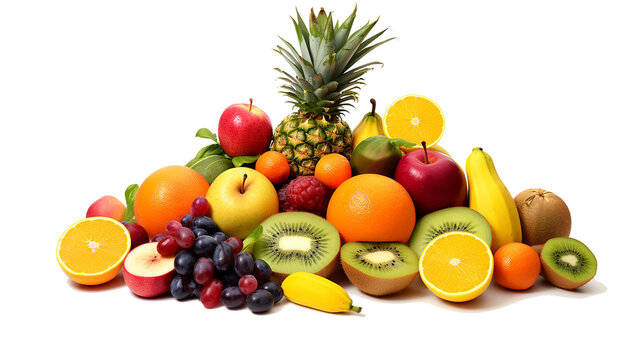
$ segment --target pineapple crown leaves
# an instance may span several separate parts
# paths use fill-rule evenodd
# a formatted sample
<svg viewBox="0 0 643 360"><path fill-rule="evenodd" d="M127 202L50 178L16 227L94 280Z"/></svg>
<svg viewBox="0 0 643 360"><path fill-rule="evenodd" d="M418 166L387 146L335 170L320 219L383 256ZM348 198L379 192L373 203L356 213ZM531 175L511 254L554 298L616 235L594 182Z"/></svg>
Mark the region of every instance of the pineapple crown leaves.
<svg viewBox="0 0 643 360"><path fill-rule="evenodd" d="M347 112L346 106L354 107L350 102L357 101L359 87L365 84L362 76L376 65L384 65L380 62L371 62L358 66L354 65L375 48L395 38L390 38L374 43L387 29L381 31L369 37L368 35L380 19L367 23L357 30L351 33L357 10L356 6L354 10L341 24L333 21L332 13L327 14L322 7L317 15L311 10L308 27L296 9L296 19L291 17L297 36L299 50L284 38L279 37L284 46L278 45L274 50L284 58L295 74L292 75L278 68L274 69L282 75L278 79L284 81L280 92L289 98L288 102L301 111L317 114L327 114L332 118L340 116Z"/></svg>

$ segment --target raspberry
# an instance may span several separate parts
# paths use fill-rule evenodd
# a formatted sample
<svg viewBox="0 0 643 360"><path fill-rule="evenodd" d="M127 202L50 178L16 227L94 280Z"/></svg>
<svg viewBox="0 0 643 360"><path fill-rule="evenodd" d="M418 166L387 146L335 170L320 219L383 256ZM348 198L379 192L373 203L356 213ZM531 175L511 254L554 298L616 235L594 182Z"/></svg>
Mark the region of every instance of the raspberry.
<svg viewBox="0 0 643 360"><path fill-rule="evenodd" d="M323 217L325 215L329 200L327 188L320 180L313 176L300 176L289 183L285 188L285 200L282 204L282 211L303 211L310 212Z"/></svg>

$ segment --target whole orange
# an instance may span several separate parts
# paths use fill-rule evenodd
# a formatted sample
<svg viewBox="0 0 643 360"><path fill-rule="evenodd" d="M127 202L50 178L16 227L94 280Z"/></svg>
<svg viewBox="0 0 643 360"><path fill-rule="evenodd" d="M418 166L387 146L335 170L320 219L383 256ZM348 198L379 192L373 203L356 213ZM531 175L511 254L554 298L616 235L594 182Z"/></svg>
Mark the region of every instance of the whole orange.
<svg viewBox="0 0 643 360"><path fill-rule="evenodd" d="M414 228L416 217L414 205L410 196L403 186L391 178L376 174L363 174L351 178L343 182L334 192L329 202L327 213L327 220L335 226L345 242L363 241L368 242L397 242L408 243L410 237Z"/></svg>
<svg viewBox="0 0 643 360"><path fill-rule="evenodd" d="M541 270L541 261L536 251L528 245L521 243L513 242L504 245L497 250L494 255L494 276L497 282L503 287L514 290L524 290L529 288L536 282Z"/></svg>
<svg viewBox="0 0 643 360"><path fill-rule="evenodd" d="M209 185L207 180L195 170L182 166L168 166L155 171L144 180L137 193L134 203L134 211L136 222L145 228L150 237L160 233L164 233L166 224L172 220L180 220L183 215L190 213L192 201L197 197L206 195Z"/></svg>
<svg viewBox="0 0 643 360"><path fill-rule="evenodd" d="M265 176L275 185L285 182L289 177L291 168L285 155L279 152L271 150L263 153L258 159L255 165L255 169Z"/></svg>
<svg viewBox="0 0 643 360"><path fill-rule="evenodd" d="M345 181L349 179L352 175L352 172L349 160L345 156L335 153L322 156L316 165L314 175L317 178L327 187L334 190Z"/></svg>

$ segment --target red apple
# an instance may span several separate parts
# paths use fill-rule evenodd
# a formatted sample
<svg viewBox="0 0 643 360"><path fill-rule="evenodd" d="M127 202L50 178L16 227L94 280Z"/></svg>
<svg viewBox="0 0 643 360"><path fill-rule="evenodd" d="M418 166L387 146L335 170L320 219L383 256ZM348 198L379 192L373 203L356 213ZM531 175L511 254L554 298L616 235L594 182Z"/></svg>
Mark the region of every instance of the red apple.
<svg viewBox="0 0 643 360"><path fill-rule="evenodd" d="M413 151L402 157L397 166L394 179L404 186L413 199L418 217L437 210L445 208L464 205L467 195L467 187L465 175L459 165L450 157L439 152L424 149Z"/></svg>
<svg viewBox="0 0 643 360"><path fill-rule="evenodd" d="M131 250L138 246L143 244L149 242L149 236L145 229L140 225L136 223L126 222L121 223L124 225L130 234L131 240Z"/></svg>
<svg viewBox="0 0 643 360"><path fill-rule="evenodd" d="M172 278L175 276L174 263L174 257L163 257L156 251L157 242L150 242L139 246L130 251L123 263L123 276L126 284L134 294L146 298L159 296L169 291Z"/></svg>
<svg viewBox="0 0 643 360"><path fill-rule="evenodd" d="M252 99L250 99L250 104L234 104L225 109L220 118L217 132L219 141L223 149L229 156L233 157L245 155L249 156L262 154L268 149L272 136L272 127L270 119L265 112L252 104Z"/></svg>
<svg viewBox="0 0 643 360"><path fill-rule="evenodd" d="M87 218L91 217L95 217L102 216L111 218L117 221L123 221L125 214L126 210L126 206L118 199L113 196L108 195L102 197L91 204L87 211L86 216Z"/></svg>

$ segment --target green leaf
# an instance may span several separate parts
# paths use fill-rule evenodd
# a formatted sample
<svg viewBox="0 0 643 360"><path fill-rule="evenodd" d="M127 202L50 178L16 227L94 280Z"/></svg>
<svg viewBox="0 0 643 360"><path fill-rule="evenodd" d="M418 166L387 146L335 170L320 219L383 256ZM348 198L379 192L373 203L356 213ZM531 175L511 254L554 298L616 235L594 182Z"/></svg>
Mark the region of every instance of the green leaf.
<svg viewBox="0 0 643 360"><path fill-rule="evenodd" d="M134 201L139 188L139 184L132 184L126 188L125 193L126 206L126 210L123 222L135 222L134 217Z"/></svg>
<svg viewBox="0 0 643 360"><path fill-rule="evenodd" d="M395 146L400 147L405 147L410 148L415 146L416 144L412 142L403 139L397 138L392 138L394 139L390 139L390 142L394 144Z"/></svg>
<svg viewBox="0 0 643 360"><path fill-rule="evenodd" d="M221 145L217 144L211 144L200 149L196 156L185 165L187 167L191 167L197 162L202 159L215 155L223 155L224 153L223 149L222 149Z"/></svg>
<svg viewBox="0 0 643 360"><path fill-rule="evenodd" d="M202 128L198 130L195 136L196 137L204 138L213 140L214 142L218 144L218 139L216 134L212 133L209 129L205 128Z"/></svg>
<svg viewBox="0 0 643 360"><path fill-rule="evenodd" d="M240 167L246 164L250 164L256 162L260 155L256 155L254 156L239 156L232 158L232 163L233 163L235 167Z"/></svg>
<svg viewBox="0 0 643 360"><path fill-rule="evenodd" d="M256 241L261 237L263 232L263 228L260 224L258 227L243 240L243 246L242 251L248 252L248 253L252 254L253 250L253 246Z"/></svg>
<svg viewBox="0 0 643 360"><path fill-rule="evenodd" d="M222 155L214 155L206 157L200 159L190 166L189 167L198 172L211 184L221 173L229 169L234 167L231 160Z"/></svg>

